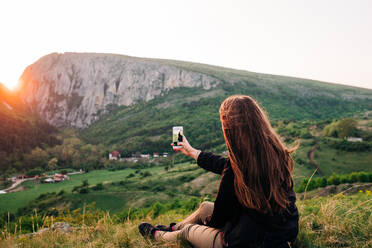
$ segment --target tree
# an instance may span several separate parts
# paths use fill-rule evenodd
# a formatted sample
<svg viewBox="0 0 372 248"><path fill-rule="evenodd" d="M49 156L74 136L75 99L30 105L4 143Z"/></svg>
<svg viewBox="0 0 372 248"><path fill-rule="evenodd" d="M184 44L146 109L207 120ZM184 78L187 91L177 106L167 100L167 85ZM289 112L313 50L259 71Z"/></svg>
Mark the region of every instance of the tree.
<svg viewBox="0 0 372 248"><path fill-rule="evenodd" d="M53 157L50 161L49 159L48 166L49 170L55 170L57 168L58 160L58 159L54 157L54 159Z"/></svg>
<svg viewBox="0 0 372 248"><path fill-rule="evenodd" d="M356 133L356 124L357 124L356 120L355 120L351 118L346 118L348 119L343 119L338 122L338 137L340 138L344 138L350 136L354 136Z"/></svg>
<svg viewBox="0 0 372 248"><path fill-rule="evenodd" d="M45 168L47 165L48 157L48 153L40 148L38 147L36 147L36 148L32 150L31 154L27 154L25 157L24 161L28 168L32 168L39 167Z"/></svg>
<svg viewBox="0 0 372 248"><path fill-rule="evenodd" d="M8 169L10 166L10 161L5 151L0 151L0 171L4 171Z"/></svg>
<svg viewBox="0 0 372 248"><path fill-rule="evenodd" d="M343 138L351 136L355 136L357 134L357 130L356 126L357 124L356 120L355 120L351 118L348 118L337 121L335 121L326 126L323 131L324 135L325 136Z"/></svg>
<svg viewBox="0 0 372 248"><path fill-rule="evenodd" d="M82 186L82 187L86 187L89 186L88 180L86 178L84 181L83 179Z"/></svg>

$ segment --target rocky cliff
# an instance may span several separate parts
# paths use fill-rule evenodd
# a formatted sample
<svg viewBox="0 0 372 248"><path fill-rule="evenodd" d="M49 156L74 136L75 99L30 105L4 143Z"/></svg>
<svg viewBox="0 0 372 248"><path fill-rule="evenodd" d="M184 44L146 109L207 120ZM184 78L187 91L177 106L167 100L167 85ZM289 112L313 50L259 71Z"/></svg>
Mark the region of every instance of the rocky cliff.
<svg viewBox="0 0 372 248"><path fill-rule="evenodd" d="M131 105L138 102L147 101L163 94L176 87L200 87L204 89L210 89L221 83L219 79L197 72L188 70L147 59L143 59L121 55L84 53L68 53L60 54L54 53L45 56L26 68L20 79L22 84L19 94L23 101L50 123L56 126L71 126L81 128L87 127L115 105Z"/></svg>
<svg viewBox="0 0 372 248"><path fill-rule="evenodd" d="M181 99L189 102L201 98L215 97L219 93L221 102L226 95L237 94L249 94L259 101L271 112L271 116L278 118L292 118L299 119L303 118L318 119L330 118L337 116L341 113L348 114L365 111L372 108L372 90L328 83L305 79L249 72L208 65L189 62L155 59L138 58L121 55L86 53L68 53L60 54L54 53L43 57L33 64L27 67L21 77L22 84L20 88L19 95L24 103L50 123L56 126L69 126L81 128L87 127L107 113L116 106L127 106L142 102L146 102L156 97L165 95L173 89L180 87L189 87L193 93L190 99ZM169 106L165 96L162 105Z"/></svg>

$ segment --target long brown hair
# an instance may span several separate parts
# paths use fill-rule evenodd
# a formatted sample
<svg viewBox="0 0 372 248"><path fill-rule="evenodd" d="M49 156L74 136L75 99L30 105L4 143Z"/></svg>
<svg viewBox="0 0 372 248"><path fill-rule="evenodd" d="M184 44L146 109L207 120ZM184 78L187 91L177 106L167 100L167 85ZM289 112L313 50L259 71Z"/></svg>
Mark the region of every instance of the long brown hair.
<svg viewBox="0 0 372 248"><path fill-rule="evenodd" d="M268 213L281 212L288 204L288 194L293 188L292 174L294 163L290 155L296 148L289 149L283 143L272 127L266 115L256 102L251 97L243 95L233 95L224 100L220 107L220 116L226 145L229 153L229 157L234 174L234 187L235 193L240 203L245 207L256 210L263 213Z"/></svg>

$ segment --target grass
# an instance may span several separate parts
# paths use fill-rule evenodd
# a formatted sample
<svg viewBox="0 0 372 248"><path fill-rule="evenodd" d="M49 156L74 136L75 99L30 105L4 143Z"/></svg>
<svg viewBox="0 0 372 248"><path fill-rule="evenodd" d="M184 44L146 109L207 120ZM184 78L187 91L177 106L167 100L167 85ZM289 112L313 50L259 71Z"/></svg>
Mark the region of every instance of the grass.
<svg viewBox="0 0 372 248"><path fill-rule="evenodd" d="M21 185L27 189L23 191L5 194L0 195L0 211L7 211L14 212L15 209L25 206L29 201L37 198L41 194L49 192L58 192L63 189L66 192L71 192L74 186L80 185L84 180L88 180L89 184L106 183L118 181L125 180L128 175L136 171L133 169L128 169L124 170L114 171L102 170L98 170L92 171L88 173L75 175L71 175L70 180L59 183L51 184L43 184L35 185L34 181L27 181ZM163 169L160 167L156 167L152 168L144 169L141 171L149 171L152 173L158 172Z"/></svg>
<svg viewBox="0 0 372 248"><path fill-rule="evenodd" d="M99 247L190 247L182 241L167 244L148 241L143 239L137 228L138 224L144 221L156 224L160 223L165 224L182 221L189 213L183 214L176 211L170 211L155 218L151 217L151 213L146 217L138 219L127 219L120 223L115 216L103 211L87 208L83 213L79 210L53 218L45 216L43 227L59 221L68 222L74 226L74 231L66 234L56 231L52 231L31 237L19 235L20 226L15 230L3 230L0 234L0 247ZM346 196L339 194L332 196L300 201L296 202L300 213L300 228L298 238L294 246L298 248L348 247L355 248L363 248L372 247L372 240L370 235L372 231L372 196L370 191L363 191L354 195Z"/></svg>
<svg viewBox="0 0 372 248"><path fill-rule="evenodd" d="M71 180L53 184L43 184L35 185L34 181L26 181L21 185L26 189L23 191L5 194L0 194L0 211L15 213L17 209L26 206L30 201L34 200L42 194L64 190L67 203L70 202L72 208L82 207L84 203L88 203L96 202L97 207L113 212L118 212L126 208L134 206L140 207L157 200L166 200L170 198L166 191L173 190L173 194L177 194L183 196L188 193L181 190L175 190L174 187L184 183L183 180L190 180L200 175L204 172L194 164L187 163L180 163L167 171L161 166L157 166L140 170L138 174L135 169L129 169L113 171L105 170L96 170L83 174L71 175ZM75 186L81 185L84 180L88 180L90 185L94 185L98 183L103 183L105 189L100 191L91 190L86 194L70 193ZM149 171L152 176L142 177L140 173L144 173ZM165 184L164 188L156 190L156 186ZM134 174L134 177L126 178L130 174ZM118 184L121 181L125 181L123 185Z"/></svg>
<svg viewBox="0 0 372 248"><path fill-rule="evenodd" d="M370 151L360 152L350 152L333 149L326 144L322 143L321 142L314 154L314 159L319 166L323 173L328 176L334 173L337 174L348 174L352 172L367 171L372 171L372 154Z"/></svg>
<svg viewBox="0 0 372 248"><path fill-rule="evenodd" d="M371 237L372 229L372 199L370 190L350 196L345 196L342 194L338 194L332 197L322 197L310 200L300 201L298 205L299 211L301 215L300 222L300 229L298 247L354 247L363 248L372 247L372 241Z"/></svg>
<svg viewBox="0 0 372 248"><path fill-rule="evenodd" d="M318 148L314 151L314 159L323 174L323 176L328 177L335 173L336 174L348 174L352 172L357 172L361 171L372 172L372 153L367 151L365 152L351 152L338 150L330 147L326 144L320 140ZM297 184L301 182L303 178L308 178L311 176L315 169L309 162L307 156L307 152L311 149L314 144L312 139L303 139L299 148L296 152L295 157L299 158L305 162L301 164L297 162L296 163L294 171L294 180ZM315 173L315 177L319 177L319 175Z"/></svg>

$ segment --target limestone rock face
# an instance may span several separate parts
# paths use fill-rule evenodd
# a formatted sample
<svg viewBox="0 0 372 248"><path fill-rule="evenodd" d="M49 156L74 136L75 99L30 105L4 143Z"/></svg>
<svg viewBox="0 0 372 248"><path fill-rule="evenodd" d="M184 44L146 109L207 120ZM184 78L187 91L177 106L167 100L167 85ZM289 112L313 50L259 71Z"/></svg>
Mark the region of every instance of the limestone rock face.
<svg viewBox="0 0 372 248"><path fill-rule="evenodd" d="M59 127L68 126L83 128L88 126L97 120L113 106L130 105L144 101L148 101L167 92L171 89L179 87L200 87L204 89L210 89L221 83L218 79L201 73L186 70L152 60L111 54L77 53L68 53L60 54L54 53L45 56L26 68L20 79L21 83L19 94L23 102L29 105L32 110L38 113L51 124Z"/></svg>

